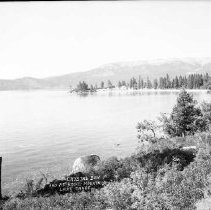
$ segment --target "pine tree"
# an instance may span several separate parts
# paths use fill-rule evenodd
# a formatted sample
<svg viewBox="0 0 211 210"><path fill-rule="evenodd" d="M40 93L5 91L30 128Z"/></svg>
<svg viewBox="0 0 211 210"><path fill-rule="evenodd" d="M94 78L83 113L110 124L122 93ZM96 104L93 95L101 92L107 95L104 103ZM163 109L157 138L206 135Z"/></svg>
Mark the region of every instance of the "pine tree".
<svg viewBox="0 0 211 210"><path fill-rule="evenodd" d="M184 88L187 88L187 82L188 84L187 79L187 77L185 76L183 80L184 85L183 83Z"/></svg>
<svg viewBox="0 0 211 210"><path fill-rule="evenodd" d="M167 73L166 78L166 87L167 89L171 88L171 83L169 75Z"/></svg>
<svg viewBox="0 0 211 210"><path fill-rule="evenodd" d="M193 89L194 85L194 76L193 75L189 75L188 78L187 85L189 89Z"/></svg>
<svg viewBox="0 0 211 210"><path fill-rule="evenodd" d="M204 84L206 85L204 85L206 89L211 90L211 78Z"/></svg>
<svg viewBox="0 0 211 210"><path fill-rule="evenodd" d="M130 79L129 87L132 88L133 88L133 78Z"/></svg>
<svg viewBox="0 0 211 210"><path fill-rule="evenodd" d="M140 84L141 82L141 89L145 88L144 87L144 80L142 78Z"/></svg>
<svg viewBox="0 0 211 210"><path fill-rule="evenodd" d="M158 83L157 79L154 79L153 82L153 88L156 89L158 88Z"/></svg>
<svg viewBox="0 0 211 210"><path fill-rule="evenodd" d="M150 89L152 88L152 84L148 77L147 78L147 88Z"/></svg>
<svg viewBox="0 0 211 210"><path fill-rule="evenodd" d="M139 74L138 85L138 89L141 89L141 78Z"/></svg>
<svg viewBox="0 0 211 210"><path fill-rule="evenodd" d="M208 82L210 78L207 72L204 76L204 82L207 83Z"/></svg>
<svg viewBox="0 0 211 210"><path fill-rule="evenodd" d="M137 89L137 82L135 78L133 76L130 80L130 88L133 89Z"/></svg>
<svg viewBox="0 0 211 210"><path fill-rule="evenodd" d="M179 86L179 88L182 88L183 86L183 80L182 76L179 76L178 82Z"/></svg>
<svg viewBox="0 0 211 210"><path fill-rule="evenodd" d="M126 82L124 81L122 81L122 86L125 86L126 88Z"/></svg>
<svg viewBox="0 0 211 210"><path fill-rule="evenodd" d="M202 131L204 128L204 124L202 121L202 114L200 109L196 107L196 103L193 99L192 95L190 95L187 91L183 90L182 90L179 95L177 99L177 103L174 107L169 119L165 119L164 124L164 131L171 136L184 136L193 134L200 128Z"/></svg>
<svg viewBox="0 0 211 210"><path fill-rule="evenodd" d="M117 85L119 89L120 88L122 87L122 84L120 80Z"/></svg>
<svg viewBox="0 0 211 210"><path fill-rule="evenodd" d="M76 91L83 91L81 92L85 91L88 91L89 90L88 85L84 80L83 82L79 82L79 84L77 86Z"/></svg>
<svg viewBox="0 0 211 210"><path fill-rule="evenodd" d="M102 90L104 87L104 82L102 81L100 87L101 85Z"/></svg>
<svg viewBox="0 0 211 210"><path fill-rule="evenodd" d="M110 80L108 80L107 83L108 88L112 88L113 86Z"/></svg>
<svg viewBox="0 0 211 210"><path fill-rule="evenodd" d="M175 82L175 86L174 86L177 90L179 87L179 80L177 76L176 75Z"/></svg>
<svg viewBox="0 0 211 210"><path fill-rule="evenodd" d="M160 89L164 89L164 81L163 77L160 77L159 82L159 87Z"/></svg>
<svg viewBox="0 0 211 210"><path fill-rule="evenodd" d="M92 84L90 87L90 91L93 92L96 90L93 86Z"/></svg>
<svg viewBox="0 0 211 210"><path fill-rule="evenodd" d="M138 85L136 81L137 80L134 80L133 89L137 89L136 90L138 89Z"/></svg>

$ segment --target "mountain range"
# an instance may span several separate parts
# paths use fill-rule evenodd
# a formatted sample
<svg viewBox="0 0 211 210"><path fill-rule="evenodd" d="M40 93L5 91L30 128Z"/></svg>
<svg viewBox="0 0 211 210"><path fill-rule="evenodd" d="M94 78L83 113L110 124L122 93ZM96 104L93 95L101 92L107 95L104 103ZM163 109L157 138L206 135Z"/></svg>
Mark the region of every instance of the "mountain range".
<svg viewBox="0 0 211 210"><path fill-rule="evenodd" d="M90 84L97 84L99 85L101 81L107 82L109 79L113 84L117 84L117 82L123 80L128 81L132 77L138 78L139 74L144 80L148 77L151 79L158 78L164 76L168 73L170 77L173 77L181 75L183 76L196 73L201 74L207 73L211 76L211 58L196 59L192 58L186 58L184 59L172 59L144 61L126 62L120 62L107 64L88 71L82 72L72 73L58 76L43 78L24 77L22 78L10 80L0 79L0 90L22 90L45 89L69 89L71 85L72 87L76 86L79 81L84 81Z"/></svg>

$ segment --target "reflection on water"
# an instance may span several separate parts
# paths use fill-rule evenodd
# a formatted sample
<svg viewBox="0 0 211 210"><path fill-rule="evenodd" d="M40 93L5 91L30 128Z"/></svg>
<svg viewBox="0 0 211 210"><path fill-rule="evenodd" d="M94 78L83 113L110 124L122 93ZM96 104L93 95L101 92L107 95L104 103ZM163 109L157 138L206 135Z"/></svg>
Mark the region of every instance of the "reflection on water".
<svg viewBox="0 0 211 210"><path fill-rule="evenodd" d="M0 149L0 153L3 158L3 182L5 183L19 175L28 171L35 170L40 170L65 165L70 168L75 158L82 155L91 154L98 154L101 158L105 158L116 155L121 157L126 156L133 152L137 145L136 132L135 127L138 121L145 119L156 120L161 112L169 112L175 103L178 92L153 91L119 92L94 93L90 95L80 96L63 91L6 91L0 93L0 141L1 145ZM205 100L210 100L211 97L205 92L193 92L195 98L200 101Z"/></svg>

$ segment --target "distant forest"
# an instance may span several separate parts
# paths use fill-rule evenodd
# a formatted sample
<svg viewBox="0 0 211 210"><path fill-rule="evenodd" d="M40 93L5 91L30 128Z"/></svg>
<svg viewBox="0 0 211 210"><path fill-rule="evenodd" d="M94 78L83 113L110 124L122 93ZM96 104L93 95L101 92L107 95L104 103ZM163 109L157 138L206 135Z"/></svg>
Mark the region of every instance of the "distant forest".
<svg viewBox="0 0 211 210"><path fill-rule="evenodd" d="M191 74L187 76L177 76L173 78L171 78L168 74L165 76L158 79L151 80L147 77L146 81L140 76L137 78L133 77L128 81L120 81L119 80L117 84L111 84L113 83L109 80L105 82L103 81L100 82L100 85L96 84L91 84L90 86L84 81L80 82L77 86L73 91L77 92L84 91L95 91L98 89L104 89L109 88L111 89L116 87L121 88L123 87L133 89L145 89L143 88L152 89L178 89L182 88L191 89L207 89L211 90L211 78L208 73L204 74Z"/></svg>

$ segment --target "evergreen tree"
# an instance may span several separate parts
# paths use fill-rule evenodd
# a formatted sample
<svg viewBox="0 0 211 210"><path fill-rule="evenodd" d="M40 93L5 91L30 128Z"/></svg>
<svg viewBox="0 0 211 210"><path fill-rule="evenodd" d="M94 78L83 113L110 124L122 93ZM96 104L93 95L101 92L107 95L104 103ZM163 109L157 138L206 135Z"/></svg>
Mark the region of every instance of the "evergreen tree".
<svg viewBox="0 0 211 210"><path fill-rule="evenodd" d="M79 82L79 84L77 86L76 91L80 91L78 92L83 91L81 92L88 91L89 90L88 85L84 80L83 82Z"/></svg>
<svg viewBox="0 0 211 210"><path fill-rule="evenodd" d="M184 88L187 88L187 82L188 84L187 79L187 77L185 76L183 80L184 85L183 83Z"/></svg>
<svg viewBox="0 0 211 210"><path fill-rule="evenodd" d="M210 78L207 72L204 76L203 81L204 79L204 83L207 83L208 82Z"/></svg>
<svg viewBox="0 0 211 210"><path fill-rule="evenodd" d="M177 89L179 88L179 80L177 76L175 78L175 83L174 88Z"/></svg>
<svg viewBox="0 0 211 210"><path fill-rule="evenodd" d="M158 88L158 83L157 79L154 79L153 82L153 88L156 89Z"/></svg>
<svg viewBox="0 0 211 210"><path fill-rule="evenodd" d="M107 83L108 88L112 88L113 86L110 80L108 80Z"/></svg>
<svg viewBox="0 0 211 210"><path fill-rule="evenodd" d="M137 89L137 82L135 78L134 77L130 79L130 88L135 89Z"/></svg>
<svg viewBox="0 0 211 210"><path fill-rule="evenodd" d="M152 84L148 77L147 78L147 88L150 89L152 88Z"/></svg>
<svg viewBox="0 0 211 210"><path fill-rule="evenodd" d="M178 82L179 86L179 88L182 88L183 86L183 80L182 76L179 76Z"/></svg>
<svg viewBox="0 0 211 210"><path fill-rule="evenodd" d="M92 92L96 91L96 87L95 89L93 85L90 86L90 91Z"/></svg>
<svg viewBox="0 0 211 210"><path fill-rule="evenodd" d="M122 86L125 86L126 88L126 82L124 81L122 81Z"/></svg>
<svg viewBox="0 0 211 210"><path fill-rule="evenodd" d="M166 87L167 89L171 88L171 83L169 75L167 73L166 78Z"/></svg>
<svg viewBox="0 0 211 210"><path fill-rule="evenodd" d="M201 75L203 74L199 75L198 82L198 88L199 88L203 87L204 83L203 80L203 76Z"/></svg>
<svg viewBox="0 0 211 210"><path fill-rule="evenodd" d="M175 84L175 79L172 79L171 86L171 88L176 89Z"/></svg>
<svg viewBox="0 0 211 210"><path fill-rule="evenodd" d="M101 83L100 87L103 89L104 87L104 82L102 80Z"/></svg>
<svg viewBox="0 0 211 210"><path fill-rule="evenodd" d="M206 89L211 90L211 78L204 84L206 85L204 85Z"/></svg>
<svg viewBox="0 0 211 210"><path fill-rule="evenodd" d="M130 79L129 87L132 88L133 88L133 78Z"/></svg>
<svg viewBox="0 0 211 210"><path fill-rule="evenodd" d="M166 89L168 87L167 84L167 78L165 77L160 77L159 84L159 88L162 89Z"/></svg>
<svg viewBox="0 0 211 210"><path fill-rule="evenodd" d="M141 85L141 89L145 88L144 87L144 80L142 78L140 82Z"/></svg>
<svg viewBox="0 0 211 210"><path fill-rule="evenodd" d="M193 89L194 85L194 76L193 75L189 75L188 78L187 85L189 89Z"/></svg>
<svg viewBox="0 0 211 210"><path fill-rule="evenodd" d="M142 88L141 83L141 78L139 74L138 87L138 89L141 89Z"/></svg>
<svg viewBox="0 0 211 210"><path fill-rule="evenodd" d="M177 99L177 103L174 107L172 113L170 114L170 118L163 118L164 126L164 131L171 136L184 136L193 134L199 129L203 130L204 128L205 130L205 124L202 119L202 113L200 109L196 107L196 103L193 99L193 98L187 91L183 90L182 90L179 95Z"/></svg>
<svg viewBox="0 0 211 210"><path fill-rule="evenodd" d="M138 89L138 85L136 81L136 79L133 85L133 89L137 89L136 90Z"/></svg>
<svg viewBox="0 0 211 210"><path fill-rule="evenodd" d="M120 88L122 87L122 84L120 80L117 85L119 89Z"/></svg>

